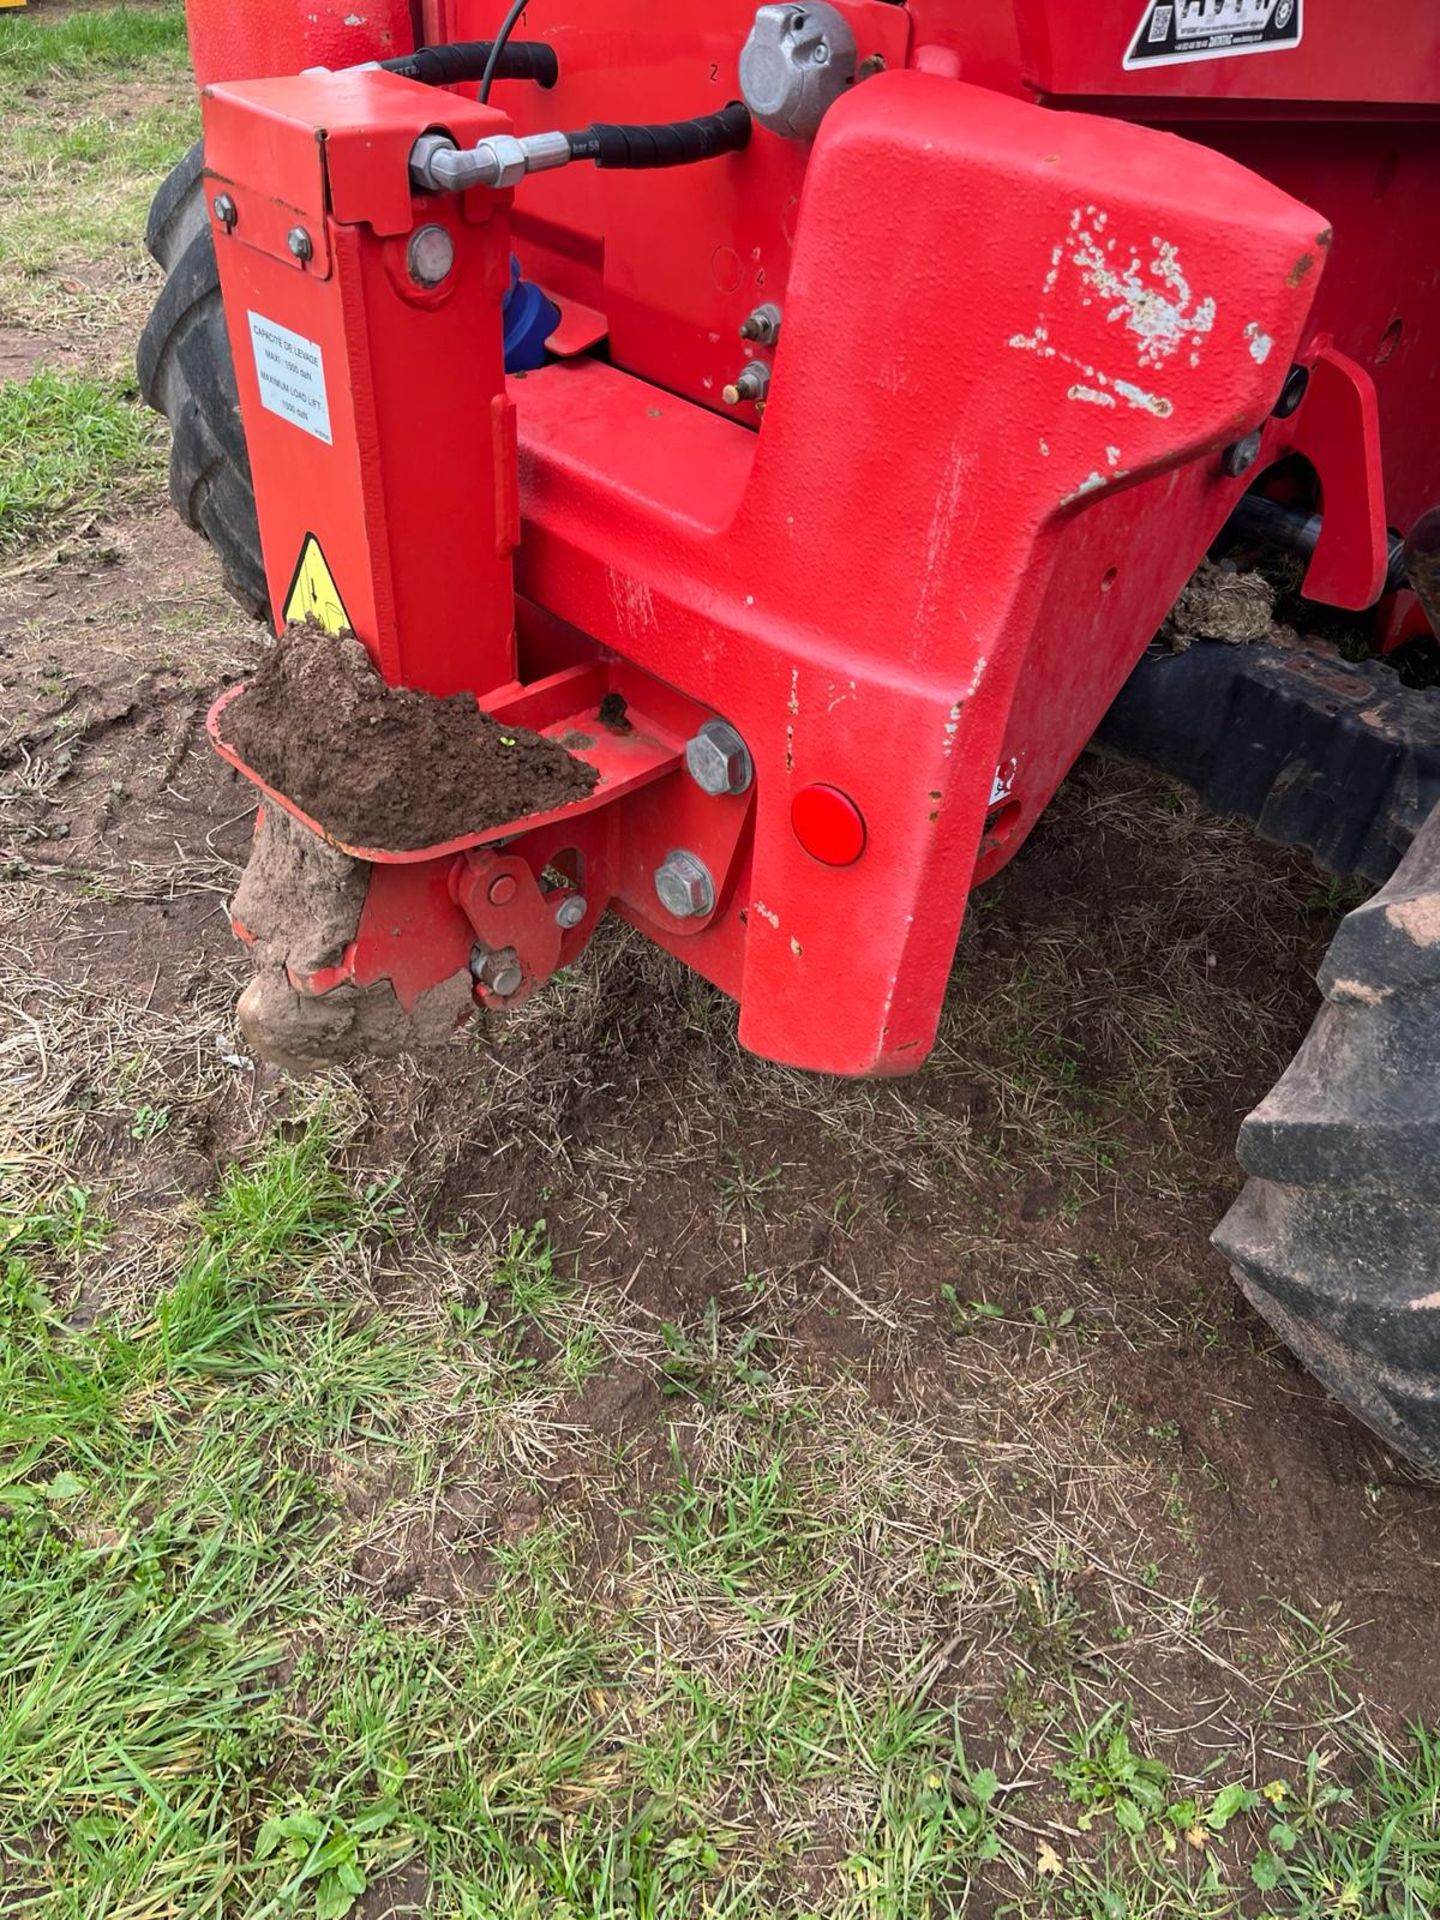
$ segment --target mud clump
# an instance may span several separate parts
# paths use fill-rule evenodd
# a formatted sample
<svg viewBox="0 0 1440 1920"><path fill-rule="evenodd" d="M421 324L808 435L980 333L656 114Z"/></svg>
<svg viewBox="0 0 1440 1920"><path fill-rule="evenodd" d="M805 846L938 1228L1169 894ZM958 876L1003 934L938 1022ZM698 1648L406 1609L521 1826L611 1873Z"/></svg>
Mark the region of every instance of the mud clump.
<svg viewBox="0 0 1440 1920"><path fill-rule="evenodd" d="M1234 645L1245 645L1273 637L1284 637L1286 631L1276 620L1277 587L1259 571L1234 572L1205 559L1182 590L1161 632L1173 651L1185 650L1195 639L1215 640Z"/></svg>
<svg viewBox="0 0 1440 1920"><path fill-rule="evenodd" d="M363 986L347 981L319 994L303 991L303 983L323 969L339 966L358 931L372 872L371 866L327 843L279 807L265 808L230 913L237 934L249 944L256 971L237 1006L238 1023L251 1052L291 1072L303 1072L360 1055L390 1056L445 1042L475 1008L472 979L466 966L420 993L407 1009L388 977Z"/></svg>
<svg viewBox="0 0 1440 1920"><path fill-rule="evenodd" d="M592 790L598 774L559 745L525 729L495 722L465 693L442 699L416 690L387 687L353 634L332 635L310 622L287 629L246 688L224 711L220 737L249 767L342 842L365 848L407 852L580 800Z"/></svg>

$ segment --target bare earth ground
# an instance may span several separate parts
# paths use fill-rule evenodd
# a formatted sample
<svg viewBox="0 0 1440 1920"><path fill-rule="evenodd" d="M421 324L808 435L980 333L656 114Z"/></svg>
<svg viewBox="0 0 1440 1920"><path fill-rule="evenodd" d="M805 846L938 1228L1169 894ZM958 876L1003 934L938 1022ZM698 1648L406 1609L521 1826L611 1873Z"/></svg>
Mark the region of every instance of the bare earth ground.
<svg viewBox="0 0 1440 1920"><path fill-rule="evenodd" d="M170 1912L343 1912L298 1880L268 1906L243 1872L266 1816L394 1802L357 1913L692 1912L1176 1914L1252 1910L1265 1781L1360 1780L1358 1755L1401 1751L1408 1723L1440 1719L1440 1502L1323 1395L1249 1311L1206 1239L1235 1190L1234 1131L1308 1026L1315 968L1345 901L1303 860L1207 816L1162 781L1089 757L965 928L935 1058L913 1081L870 1085L808 1079L743 1056L724 999L619 926L519 1014L423 1059L293 1083L238 1051L229 1014L245 970L223 912L251 828L250 792L205 749L203 711L265 644L218 590L208 553L165 512L153 463L147 480L0 561L0 1114L15 1218L79 1208L100 1231L16 1240L70 1330L112 1323L143 1344L240 1168L310 1142L348 1212L303 1269L250 1267L237 1280L294 1313L328 1301L367 1356L366 1388L340 1345L311 1352L286 1401L331 1409L289 1441L317 1517L300 1606L273 1605L280 1636L241 1727L229 1881L191 1881ZM495 1646L523 1575L527 1634L553 1614L600 1649L567 1680L539 1640L522 1642L549 1704L515 1736L527 1820L496 1813L493 1884L463 1862L479 1817L406 1801L448 1734L490 1752L468 1695L415 1695L398 1775L364 1742L385 1711L345 1692L371 1665L409 1700L414 1649ZM0 1910L140 1914L161 1869L88 1869L65 1823L110 1800L70 1786L6 1800L0 1715ZM0 381L116 357L148 276L129 246L125 312L69 328L42 302L2 315ZM655 1832L663 1866L649 1895L550 1872L576 1831ZM1081 1787L1066 1764L1131 1749L1165 1765L1174 1832L1110 1819L1131 1786ZM1239 1827L1204 1815L1226 1782L1250 1794ZM58 1435L44 1469L99 1484ZM366 1758L337 1781L326 1757L348 1742ZM484 1807L505 1804L503 1756L486 1779ZM1341 1899L1319 1912L1424 1912ZM153 1536L153 1500L125 1524ZM93 1538L67 1506L68 1545ZM273 1392L267 1370L233 1393Z"/></svg>

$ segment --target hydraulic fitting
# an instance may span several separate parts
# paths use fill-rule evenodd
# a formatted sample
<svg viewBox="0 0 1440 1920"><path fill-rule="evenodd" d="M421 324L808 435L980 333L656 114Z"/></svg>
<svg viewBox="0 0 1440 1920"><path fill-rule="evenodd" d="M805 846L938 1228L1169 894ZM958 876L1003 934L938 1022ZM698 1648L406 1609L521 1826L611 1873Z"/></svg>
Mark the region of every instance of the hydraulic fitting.
<svg viewBox="0 0 1440 1920"><path fill-rule="evenodd" d="M500 189L512 187L527 174L564 166L573 158L569 140L564 133L552 132L523 136L495 135L468 149L460 149L445 134L423 134L410 153L411 182L420 191L462 191L479 186Z"/></svg>

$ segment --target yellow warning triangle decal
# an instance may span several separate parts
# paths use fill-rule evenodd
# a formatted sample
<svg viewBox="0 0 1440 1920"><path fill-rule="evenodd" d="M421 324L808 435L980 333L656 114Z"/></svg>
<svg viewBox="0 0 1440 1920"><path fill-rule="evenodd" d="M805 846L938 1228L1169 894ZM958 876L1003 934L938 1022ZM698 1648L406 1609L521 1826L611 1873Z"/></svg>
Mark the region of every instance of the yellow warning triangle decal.
<svg viewBox="0 0 1440 1920"><path fill-rule="evenodd" d="M282 618L286 626L308 620L314 621L327 631L336 634L351 628L351 623L336 583L317 538L307 533L282 610Z"/></svg>

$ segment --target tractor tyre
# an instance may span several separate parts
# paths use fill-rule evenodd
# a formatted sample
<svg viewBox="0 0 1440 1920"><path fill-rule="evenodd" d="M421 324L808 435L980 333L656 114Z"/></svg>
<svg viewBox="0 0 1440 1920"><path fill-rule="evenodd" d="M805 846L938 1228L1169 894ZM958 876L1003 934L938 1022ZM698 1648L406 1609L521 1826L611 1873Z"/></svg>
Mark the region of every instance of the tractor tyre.
<svg viewBox="0 0 1440 1920"><path fill-rule="evenodd" d="M1214 1236L1251 1302L1330 1391L1398 1453L1430 1472L1440 1473L1440 814L1439 807L1426 820L1389 882L1342 921L1318 977L1326 1001L1291 1067L1241 1127L1238 1152L1249 1180Z"/></svg>
<svg viewBox="0 0 1440 1920"><path fill-rule="evenodd" d="M182 520L206 538L219 556L226 587L257 619L267 614L268 600L251 474L223 309L214 243L206 207L202 144L197 142L161 186L150 211L145 243L167 277L136 354L139 385L146 402L169 420L172 438L169 478L171 501Z"/></svg>

